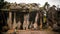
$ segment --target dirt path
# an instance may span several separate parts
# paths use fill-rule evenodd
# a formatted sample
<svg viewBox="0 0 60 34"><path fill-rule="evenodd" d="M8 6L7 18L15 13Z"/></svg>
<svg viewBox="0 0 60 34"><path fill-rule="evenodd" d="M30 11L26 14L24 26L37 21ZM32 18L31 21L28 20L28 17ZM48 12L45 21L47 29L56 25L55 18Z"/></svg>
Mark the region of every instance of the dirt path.
<svg viewBox="0 0 60 34"><path fill-rule="evenodd" d="M60 34L58 32L48 31L38 31L34 30L36 31L26 30L18 30L17 29L16 34ZM6 33L9 34L14 34L13 31L14 30L10 30Z"/></svg>

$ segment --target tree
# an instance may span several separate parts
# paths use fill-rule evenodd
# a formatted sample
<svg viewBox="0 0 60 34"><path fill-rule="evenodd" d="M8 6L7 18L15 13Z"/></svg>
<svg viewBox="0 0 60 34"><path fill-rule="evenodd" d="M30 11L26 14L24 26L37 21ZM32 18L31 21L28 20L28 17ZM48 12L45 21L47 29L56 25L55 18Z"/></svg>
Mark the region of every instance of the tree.
<svg viewBox="0 0 60 34"><path fill-rule="evenodd" d="M48 9L50 5L49 5L47 1L44 6L44 9L47 10Z"/></svg>
<svg viewBox="0 0 60 34"><path fill-rule="evenodd" d="M0 2L4 2L4 0L0 0Z"/></svg>
<svg viewBox="0 0 60 34"><path fill-rule="evenodd" d="M5 5L9 3L7 1L5 2L0 2L0 9L4 8Z"/></svg>
<svg viewBox="0 0 60 34"><path fill-rule="evenodd" d="M4 1L5 0L0 0L0 10L2 8L4 4L3 5Z"/></svg>

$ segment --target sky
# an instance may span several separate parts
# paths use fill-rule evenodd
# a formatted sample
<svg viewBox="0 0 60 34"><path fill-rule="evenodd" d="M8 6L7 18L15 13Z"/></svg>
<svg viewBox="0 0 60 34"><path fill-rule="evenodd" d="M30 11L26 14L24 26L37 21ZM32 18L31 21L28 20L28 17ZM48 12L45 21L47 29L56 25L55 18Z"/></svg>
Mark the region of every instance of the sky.
<svg viewBox="0 0 60 34"><path fill-rule="evenodd" d="M48 2L51 6L53 5L57 5L55 6L59 5L60 5L60 0L4 0L10 2L11 3L15 3L13 2L20 3L37 3L41 5L39 6L42 6L46 3L44 2ZM59 6L59 7L60 7L60 6Z"/></svg>

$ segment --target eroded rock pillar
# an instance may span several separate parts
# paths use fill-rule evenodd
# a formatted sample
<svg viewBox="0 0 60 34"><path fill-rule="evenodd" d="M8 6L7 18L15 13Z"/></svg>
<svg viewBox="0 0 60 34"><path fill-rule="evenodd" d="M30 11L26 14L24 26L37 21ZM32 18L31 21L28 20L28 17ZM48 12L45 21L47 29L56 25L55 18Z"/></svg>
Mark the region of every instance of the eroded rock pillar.
<svg viewBox="0 0 60 34"><path fill-rule="evenodd" d="M16 13L14 11L14 16L13 25L13 29L15 29L17 25L16 22Z"/></svg>
<svg viewBox="0 0 60 34"><path fill-rule="evenodd" d="M37 24L38 17L38 13L37 12L35 19L35 23L33 25L35 30L36 28L37 30L38 25Z"/></svg>
<svg viewBox="0 0 60 34"><path fill-rule="evenodd" d="M41 12L40 14L40 27L42 30L42 17L43 19Z"/></svg>
<svg viewBox="0 0 60 34"><path fill-rule="evenodd" d="M29 13L28 15L24 15L24 18L23 27L24 31L25 29L28 30L29 20Z"/></svg>
<svg viewBox="0 0 60 34"><path fill-rule="evenodd" d="M7 22L9 29L12 29L12 12L9 12L9 18L7 18Z"/></svg>

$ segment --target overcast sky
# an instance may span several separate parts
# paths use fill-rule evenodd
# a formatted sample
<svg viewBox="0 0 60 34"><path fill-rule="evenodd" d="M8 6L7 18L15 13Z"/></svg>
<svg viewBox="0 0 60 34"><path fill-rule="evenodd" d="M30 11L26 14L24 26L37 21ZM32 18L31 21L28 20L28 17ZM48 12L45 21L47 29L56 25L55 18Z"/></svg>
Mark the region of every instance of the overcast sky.
<svg viewBox="0 0 60 34"><path fill-rule="evenodd" d="M39 3L42 7L45 3L46 2L47 2L51 5L57 5L55 6L60 5L60 0L4 0L12 3L16 2L17 3Z"/></svg>

